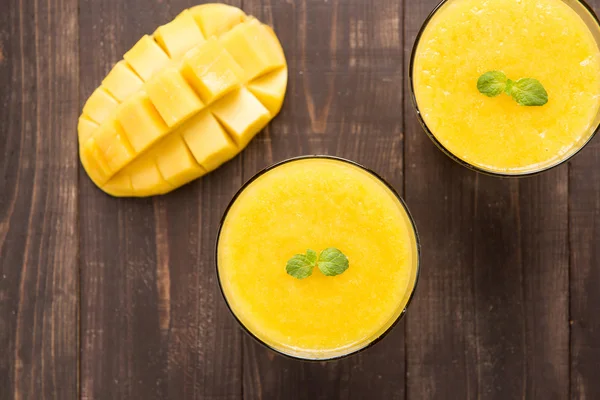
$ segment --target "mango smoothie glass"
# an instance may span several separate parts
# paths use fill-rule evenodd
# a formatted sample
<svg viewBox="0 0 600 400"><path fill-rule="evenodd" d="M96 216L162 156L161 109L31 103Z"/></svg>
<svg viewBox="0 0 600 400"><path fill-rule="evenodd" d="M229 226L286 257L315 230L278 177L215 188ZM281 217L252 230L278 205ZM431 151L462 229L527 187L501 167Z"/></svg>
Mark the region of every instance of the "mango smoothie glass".
<svg viewBox="0 0 600 400"><path fill-rule="evenodd" d="M425 131L438 147L456 161L477 171L499 176L520 176L538 173L565 162L585 146L593 136L600 122L600 24L594 13L583 1L571 0L443 0L426 20L417 36L410 63L410 84L413 102ZM546 91L548 103L522 104L511 90L514 84L529 78L538 81ZM494 93L484 95L479 80L484 74L498 71L511 82Z"/></svg>
<svg viewBox="0 0 600 400"><path fill-rule="evenodd" d="M332 360L363 350L383 337L398 321L405 312L415 289L419 271L419 243L414 223L405 204L391 186L373 172L351 161L328 156L308 156L283 161L260 172L244 185L229 204L221 223L216 246L217 273L222 294L233 315L247 333L272 350L293 358L308 360ZM310 276L300 279L287 272L286 263L297 254L303 255L309 248L317 253L330 248L339 249L347 258L347 269L335 276L328 276L316 267Z"/></svg>

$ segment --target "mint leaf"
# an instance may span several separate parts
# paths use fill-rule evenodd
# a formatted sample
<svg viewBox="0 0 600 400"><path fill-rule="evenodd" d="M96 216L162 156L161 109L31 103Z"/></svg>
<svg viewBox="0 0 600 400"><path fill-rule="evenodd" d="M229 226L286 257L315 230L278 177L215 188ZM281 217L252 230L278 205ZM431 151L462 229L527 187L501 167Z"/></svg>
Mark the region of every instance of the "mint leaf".
<svg viewBox="0 0 600 400"><path fill-rule="evenodd" d="M495 97L501 94L505 89L507 82L507 77L503 72L499 71L489 71L480 76L477 82L477 87L479 92L489 97Z"/></svg>
<svg viewBox="0 0 600 400"><path fill-rule="evenodd" d="M304 254L296 254L287 262L286 267L286 272L290 275L298 279L302 279L306 278L310 276L316 264L317 259L316 252L310 249Z"/></svg>
<svg viewBox="0 0 600 400"><path fill-rule="evenodd" d="M314 265L312 266L316 265L317 259L317 255L316 251L309 249L306 252L306 256L310 263Z"/></svg>
<svg viewBox="0 0 600 400"><path fill-rule="evenodd" d="M346 256L339 250L335 248L327 248L321 252L317 264L322 273L327 276L335 276L340 274L347 270L349 266L349 262Z"/></svg>
<svg viewBox="0 0 600 400"><path fill-rule="evenodd" d="M514 84L514 81L510 79L507 79L505 88L504 90L506 94L510 96L511 94L512 88Z"/></svg>
<svg viewBox="0 0 600 400"><path fill-rule="evenodd" d="M516 81L511 87L510 94L519 105L526 106L542 106L548 102L548 95L544 87L538 80L531 78L523 78Z"/></svg>
<svg viewBox="0 0 600 400"><path fill-rule="evenodd" d="M317 254L314 250L308 249L305 254L296 254L286 263L286 272L290 275L298 279L303 279L311 276L314 268L317 264L323 274L327 276L335 276L344 272L349 266L349 262L346 256L339 250L335 248L326 248L317 258Z"/></svg>
<svg viewBox="0 0 600 400"><path fill-rule="evenodd" d="M516 81L507 78L503 72L499 71L489 71L480 76L477 82L477 87L479 92L489 97L494 97L499 95L503 92L512 97L519 105L526 106L542 106L548 102L548 94L543 86L538 80L531 78L522 78Z"/></svg>

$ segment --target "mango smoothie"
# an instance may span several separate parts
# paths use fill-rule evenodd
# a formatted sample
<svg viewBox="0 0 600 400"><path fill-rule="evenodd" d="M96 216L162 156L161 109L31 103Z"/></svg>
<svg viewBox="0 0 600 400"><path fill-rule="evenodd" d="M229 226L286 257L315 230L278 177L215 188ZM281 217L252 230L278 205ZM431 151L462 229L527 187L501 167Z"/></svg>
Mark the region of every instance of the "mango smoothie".
<svg viewBox="0 0 600 400"><path fill-rule="evenodd" d="M412 220L400 198L376 175L349 161L328 157L306 157L286 161L268 169L245 185L231 203L222 223L217 245L217 267L221 288L227 303L236 318L249 333L272 349L292 357L323 360L344 356L364 348L385 334L404 312L415 287L418 273L418 241ZM297 254L301 255L311 248L317 254L328 248L336 248L347 257L347 269L335 276L328 276L316 268L310 276L300 279L286 271L286 263Z"/></svg>
<svg viewBox="0 0 600 400"><path fill-rule="evenodd" d="M411 64L412 86L417 108L426 128L440 147L464 162L486 172L507 175L520 175L538 172L558 164L572 156L588 142L599 124L600 92L600 52L598 46L599 28L596 18L579 1L545 0L447 0L437 9L423 27L414 50ZM547 91L547 102L529 106L521 104L509 95L510 85L523 77L537 80ZM512 80L506 92L489 97L480 91L478 79L488 71L498 71Z"/></svg>

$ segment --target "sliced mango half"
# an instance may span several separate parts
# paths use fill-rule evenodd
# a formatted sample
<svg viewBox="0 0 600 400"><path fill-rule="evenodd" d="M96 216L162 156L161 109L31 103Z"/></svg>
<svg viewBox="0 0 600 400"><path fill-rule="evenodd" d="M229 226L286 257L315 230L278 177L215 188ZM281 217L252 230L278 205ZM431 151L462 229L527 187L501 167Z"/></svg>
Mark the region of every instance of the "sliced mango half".
<svg viewBox="0 0 600 400"><path fill-rule="evenodd" d="M144 35L112 69L84 105L78 126L80 157L85 170L96 185L111 196L141 197L167 193L215 169L238 154L250 141L281 109L287 85L288 72L284 53L273 30L237 8L222 4L205 4L185 10L172 21L158 28L153 35Z"/></svg>

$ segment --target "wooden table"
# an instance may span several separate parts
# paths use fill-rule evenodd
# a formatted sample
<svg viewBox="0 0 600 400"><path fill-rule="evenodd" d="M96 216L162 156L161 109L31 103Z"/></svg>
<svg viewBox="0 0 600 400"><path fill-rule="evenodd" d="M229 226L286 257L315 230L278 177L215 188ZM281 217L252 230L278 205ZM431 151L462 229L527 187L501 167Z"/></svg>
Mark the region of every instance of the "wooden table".
<svg viewBox="0 0 600 400"><path fill-rule="evenodd" d="M600 399L600 137L569 163L534 178L505 180L479 175L457 165L435 148L417 123L407 90L407 62L417 31L437 0L247 0L231 2L274 26L282 42L290 67L288 91L282 113L235 159L209 175L166 196L143 199L114 199L97 190L80 166L75 125L83 102L111 67L138 38L195 3L184 0L0 0L0 399L431 399ZM226 205L242 183L266 165L293 156L319 153L351 158L381 173L402 193L416 219L423 245L421 281L406 318L377 346L356 356L332 363L302 363L271 354L242 333L227 310L215 282L214 251L216 228Z"/></svg>

